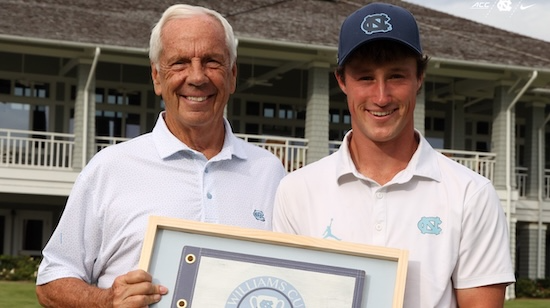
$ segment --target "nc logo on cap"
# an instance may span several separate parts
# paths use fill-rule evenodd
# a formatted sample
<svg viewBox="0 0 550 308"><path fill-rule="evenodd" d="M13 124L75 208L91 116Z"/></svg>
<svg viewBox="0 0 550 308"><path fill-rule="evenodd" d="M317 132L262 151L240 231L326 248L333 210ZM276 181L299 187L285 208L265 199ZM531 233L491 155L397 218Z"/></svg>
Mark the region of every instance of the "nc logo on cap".
<svg viewBox="0 0 550 308"><path fill-rule="evenodd" d="M387 14L383 13L379 13L377 14L367 15L361 24L361 29L368 35L376 33L385 32L390 32L393 28L389 22L391 19Z"/></svg>

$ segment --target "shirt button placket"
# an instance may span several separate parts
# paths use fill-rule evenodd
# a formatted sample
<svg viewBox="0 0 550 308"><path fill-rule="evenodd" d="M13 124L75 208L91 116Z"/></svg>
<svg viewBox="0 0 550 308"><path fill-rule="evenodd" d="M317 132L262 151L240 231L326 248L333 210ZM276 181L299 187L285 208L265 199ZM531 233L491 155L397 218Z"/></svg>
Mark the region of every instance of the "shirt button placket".
<svg viewBox="0 0 550 308"><path fill-rule="evenodd" d="M205 214L205 222L218 223L217 210L215 206L214 197L214 192L212 191L212 187L211 180L209 174L210 168L207 163L203 170L203 190L205 198L203 202L204 206L203 210Z"/></svg>
<svg viewBox="0 0 550 308"><path fill-rule="evenodd" d="M374 227L373 225L375 231L373 235L374 244L379 245L385 245L385 226L384 226L386 219L386 207L385 192L381 189L375 192L374 205Z"/></svg>

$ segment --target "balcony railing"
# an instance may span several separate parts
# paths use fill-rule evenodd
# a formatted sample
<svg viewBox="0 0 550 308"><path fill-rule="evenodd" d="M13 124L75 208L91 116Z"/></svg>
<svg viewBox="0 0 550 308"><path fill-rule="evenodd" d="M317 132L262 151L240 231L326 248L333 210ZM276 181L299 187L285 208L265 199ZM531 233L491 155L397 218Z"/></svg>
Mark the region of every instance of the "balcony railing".
<svg viewBox="0 0 550 308"><path fill-rule="evenodd" d="M527 194L527 184L528 168L522 167L516 167L516 172L515 172L517 187L518 185L518 193L520 197L525 197ZM546 195L547 197L548 199L548 195Z"/></svg>
<svg viewBox="0 0 550 308"><path fill-rule="evenodd" d="M123 142L127 140L128 140L128 138L118 137L110 137L96 136L95 139L95 143L96 151L98 152L104 148L108 147L108 146Z"/></svg>
<svg viewBox="0 0 550 308"><path fill-rule="evenodd" d="M74 147L74 135L70 134L32 131L0 129L0 166L11 166L31 168L52 169L72 169L72 155Z"/></svg>
<svg viewBox="0 0 550 308"><path fill-rule="evenodd" d="M287 171L291 172L305 165L306 161L306 154L308 142L307 139L272 136L253 135L245 134L236 134L236 136L248 142L266 149L276 155L281 161Z"/></svg>
<svg viewBox="0 0 550 308"><path fill-rule="evenodd" d="M436 150L453 160L492 180L494 176L494 169L496 161L496 154L494 153L466 151L443 149L438 149Z"/></svg>
<svg viewBox="0 0 550 308"><path fill-rule="evenodd" d="M74 135L70 134L6 129L0 129L0 167L14 167L44 169L60 169L71 170L74 147ZM268 150L276 155L287 170L291 172L305 165L308 143L307 139L260 135L236 134L239 138ZM441 153L492 180L494 176L494 170L496 155L492 153L439 149ZM520 196L526 196L527 178L527 168L517 167L516 172L516 179ZM111 137L96 137L96 152L108 146L128 140L127 138ZM546 199L550 199L550 169L546 169L544 179L544 191L542 196ZM329 154L334 152L341 146L341 141L329 141Z"/></svg>
<svg viewBox="0 0 550 308"><path fill-rule="evenodd" d="M526 197L527 195L528 168L524 167L517 167L515 175L516 177L516 181L518 188L518 193L520 197ZM542 198L546 199L550 199L550 169L544 169Z"/></svg>

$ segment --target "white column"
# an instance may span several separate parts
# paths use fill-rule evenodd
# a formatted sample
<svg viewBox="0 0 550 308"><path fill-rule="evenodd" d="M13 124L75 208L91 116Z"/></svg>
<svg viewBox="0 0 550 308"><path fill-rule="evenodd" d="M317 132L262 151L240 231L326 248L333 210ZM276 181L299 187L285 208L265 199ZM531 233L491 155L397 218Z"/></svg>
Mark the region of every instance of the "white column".
<svg viewBox="0 0 550 308"><path fill-rule="evenodd" d="M547 229L546 225L542 225L542 248L540 252L538 250L538 243L539 227L537 223L531 223L524 225L522 223L522 230L519 230L518 235L518 240L519 244L518 255L519 263L518 276L522 278L527 278L531 279L544 278L544 272L545 268L544 264L545 256L546 228ZM541 268L541 273L538 272L538 264L539 260L543 261ZM539 252L543 257L539 259Z"/></svg>
<svg viewBox="0 0 550 308"><path fill-rule="evenodd" d="M414 128L421 132L422 135L425 135L425 106L426 102L425 97L425 87L426 83L424 82L419 94L417 96L416 100L416 104L414 114Z"/></svg>
<svg viewBox="0 0 550 308"><path fill-rule="evenodd" d="M513 93L508 93L508 87L500 86L495 87L495 94L493 104L493 118L491 142L491 152L496 153L497 157L493 182L497 190L506 190L506 161L507 148L506 139L507 126L506 119L506 111L508 106L513 99ZM515 108L512 108L511 113L511 119L510 128L512 137L510 146L511 162L511 170L515 170L516 163L515 142L514 134L515 128ZM512 187L516 188L515 180L515 176L512 176Z"/></svg>
<svg viewBox="0 0 550 308"><path fill-rule="evenodd" d="M509 232L511 236L510 237L510 250L513 268L517 271L515 264L516 260L516 248L517 246L516 235L517 219L514 217L512 217L511 222L511 224ZM515 293L515 282L514 284L510 284L506 289L505 299L514 299L516 298Z"/></svg>
<svg viewBox="0 0 550 308"><path fill-rule="evenodd" d="M89 93L85 93L85 88L88 77L90 73L92 60L90 59L81 59L77 69L77 93L75 102L74 123L75 145L73 156L73 168L78 169L82 168L82 153L84 148L83 143L85 138L86 140L86 156L88 161L96 152L95 145L95 76L93 77L89 87ZM84 113L85 95L88 95L87 121L84 120ZM84 122L88 122L85 128L84 126ZM86 133L86 138L84 137Z"/></svg>
<svg viewBox="0 0 550 308"><path fill-rule="evenodd" d="M515 141L515 108L511 108L511 120L509 124L507 121L507 111L509 104L514 100L514 94L509 92L509 87L500 85L495 88L495 93L493 103L493 117L491 141L491 152L496 153L496 162L493 183L500 197L502 205L509 221L510 245L512 264L515 269L516 259L516 222L515 211L518 195L516 185L515 176L512 172L510 180L512 192L509 196L507 186L507 167L514 172L516 164ZM515 298L514 283L507 288L506 298ZM510 144L507 144L507 130L510 129L511 137ZM510 166L507 166L507 151L510 151Z"/></svg>
<svg viewBox="0 0 550 308"><path fill-rule="evenodd" d="M545 114L545 104L535 102L527 105L527 109L525 127L525 140L524 153L526 165L528 169L527 176L527 189L526 193L529 198L537 199L538 195L538 184L539 168L544 169L544 166L539 166L539 146L538 137L539 129L544 122Z"/></svg>
<svg viewBox="0 0 550 308"><path fill-rule="evenodd" d="M445 120L446 125L445 134L445 148L449 149L460 150L465 150L465 118L464 101L450 101L452 102L447 102ZM449 127L446 123L450 123Z"/></svg>
<svg viewBox="0 0 550 308"><path fill-rule="evenodd" d="M308 88L305 131L305 138L308 139L308 147L306 163L311 163L324 157L329 154L328 142L329 138L329 81L330 67L329 63L323 62L314 62L310 64L308 75Z"/></svg>

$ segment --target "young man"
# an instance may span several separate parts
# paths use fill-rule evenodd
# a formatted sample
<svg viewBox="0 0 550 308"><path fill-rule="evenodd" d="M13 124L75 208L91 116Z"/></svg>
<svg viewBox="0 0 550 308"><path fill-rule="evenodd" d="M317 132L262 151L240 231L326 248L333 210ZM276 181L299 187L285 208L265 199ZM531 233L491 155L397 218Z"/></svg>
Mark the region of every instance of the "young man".
<svg viewBox="0 0 550 308"><path fill-rule="evenodd" d="M83 170L75 184L59 224L43 252L44 258L39 270L37 282L37 293L40 303L47 307L145 307L159 301L168 291L165 287L153 284L150 274L137 268L143 240L150 215L164 216L245 227L271 230L273 200L277 185L286 172L278 159L267 151L243 141L232 134L230 125L223 117L224 108L236 86L236 44L231 26L220 14L204 8L185 5L174 5L166 10L151 34L150 55L153 83L156 94L162 96L166 106L152 132L123 143L106 148L97 154Z"/></svg>
<svg viewBox="0 0 550 308"><path fill-rule="evenodd" d="M504 214L496 191L489 180L435 151L414 127L413 119L417 93L421 88L428 59L422 53L418 28L414 17L404 9L390 4L372 3L356 11L345 20L341 28L338 53L338 68L335 75L340 87L347 97L352 129L344 138L341 148L334 154L290 174L281 181L276 197L273 222L275 231L409 250L409 260L405 296L405 307L502 307L506 286L515 280L510 258L508 233Z"/></svg>

